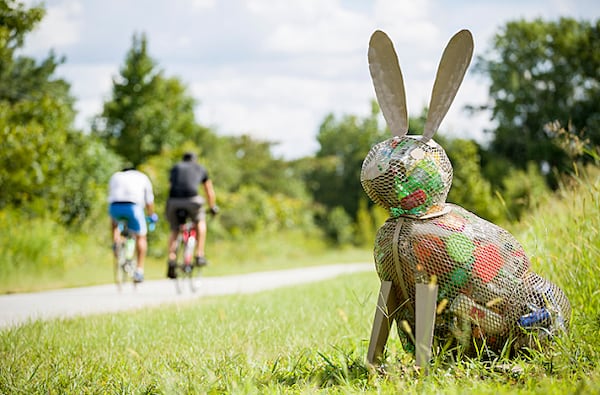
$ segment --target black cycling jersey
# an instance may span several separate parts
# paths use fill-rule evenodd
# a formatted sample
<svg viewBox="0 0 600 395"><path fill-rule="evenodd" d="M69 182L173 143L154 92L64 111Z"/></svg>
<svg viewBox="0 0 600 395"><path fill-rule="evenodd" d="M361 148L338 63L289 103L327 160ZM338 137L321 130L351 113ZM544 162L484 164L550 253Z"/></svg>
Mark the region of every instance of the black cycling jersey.
<svg viewBox="0 0 600 395"><path fill-rule="evenodd" d="M199 185L206 182L209 178L207 171L204 167L195 162L189 161L183 161L178 163L171 169L170 176L170 181L171 187L169 193L169 197L176 198L184 198L197 196Z"/></svg>

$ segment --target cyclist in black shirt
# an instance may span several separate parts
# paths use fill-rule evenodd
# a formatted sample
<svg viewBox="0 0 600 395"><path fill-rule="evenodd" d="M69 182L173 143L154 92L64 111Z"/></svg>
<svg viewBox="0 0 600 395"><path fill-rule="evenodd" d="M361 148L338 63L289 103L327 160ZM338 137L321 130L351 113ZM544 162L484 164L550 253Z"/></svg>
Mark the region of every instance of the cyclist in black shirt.
<svg viewBox="0 0 600 395"><path fill-rule="evenodd" d="M197 163L197 158L194 153L188 152L183 155L183 160L170 169L170 189L166 207L166 216L170 226L170 233L168 243L168 269L167 276L174 279L176 275L175 266L177 237L179 230L179 221L177 215L177 211L182 209L186 211L196 227L198 238L196 246L195 264L200 267L207 264L204 251L207 231L204 206L206 202L204 198L197 193L200 185L202 183L211 214L215 215L218 211L214 189L210 178L205 168Z"/></svg>

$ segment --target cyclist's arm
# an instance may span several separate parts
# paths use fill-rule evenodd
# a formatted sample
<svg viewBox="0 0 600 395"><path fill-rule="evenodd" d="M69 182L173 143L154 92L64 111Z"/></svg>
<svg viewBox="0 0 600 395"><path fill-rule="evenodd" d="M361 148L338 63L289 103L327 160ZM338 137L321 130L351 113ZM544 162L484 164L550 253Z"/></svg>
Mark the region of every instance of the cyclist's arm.
<svg viewBox="0 0 600 395"><path fill-rule="evenodd" d="M208 203L209 207L212 208L216 206L216 197L212 182L209 178L203 184L204 189Z"/></svg>
<svg viewBox="0 0 600 395"><path fill-rule="evenodd" d="M152 203L147 203L146 206L146 211L147 215L151 215L155 213L154 205L153 201Z"/></svg>
<svg viewBox="0 0 600 395"><path fill-rule="evenodd" d="M155 214L154 201L154 196L153 191L152 184L150 180L147 176L145 176L146 180L146 185L144 189L144 194L146 213L149 216Z"/></svg>

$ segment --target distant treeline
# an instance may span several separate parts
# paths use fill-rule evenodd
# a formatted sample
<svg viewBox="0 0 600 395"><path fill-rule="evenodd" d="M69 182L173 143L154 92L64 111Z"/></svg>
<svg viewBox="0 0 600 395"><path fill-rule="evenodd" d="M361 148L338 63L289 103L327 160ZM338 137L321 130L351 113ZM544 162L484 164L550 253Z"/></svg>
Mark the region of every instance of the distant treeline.
<svg viewBox="0 0 600 395"><path fill-rule="evenodd" d="M158 202L166 201L168 169L188 150L196 151L213 179L222 213L212 228L219 238L234 238L249 233L292 229L319 232L334 243L370 244L376 229L388 215L368 202L359 181L361 164L371 145L389 136L374 101L369 117L327 115L316 136L320 147L314 156L289 161L272 155L273 143L246 136L221 136L194 118L195 101L184 82L165 73L148 53L148 42L144 34L134 35L118 76L114 78L111 97L105 102L101 113L92 120L89 135L74 128L75 104L68 81L56 77L56 71L66 60L52 53L42 61L19 55L25 38L44 17L44 5L29 7L15 0L0 1L0 206L0 210L15 210L26 216L50 218L67 227L77 229L106 216L106 184L111 174L129 162L148 174L153 181ZM489 111L496 127L488 131L490 143L484 146L470 140L445 137L443 129L435 138L446 150L454 166L454 182L448 199L492 221L515 220L559 184L562 175L571 171L574 162L597 161L600 138L600 39L600 20L594 23L563 18L557 21L515 21L507 23L495 36L488 51L475 61L474 70L489 82L489 102L470 105L468 111ZM410 120L410 130L420 134L427 108L420 116Z"/></svg>

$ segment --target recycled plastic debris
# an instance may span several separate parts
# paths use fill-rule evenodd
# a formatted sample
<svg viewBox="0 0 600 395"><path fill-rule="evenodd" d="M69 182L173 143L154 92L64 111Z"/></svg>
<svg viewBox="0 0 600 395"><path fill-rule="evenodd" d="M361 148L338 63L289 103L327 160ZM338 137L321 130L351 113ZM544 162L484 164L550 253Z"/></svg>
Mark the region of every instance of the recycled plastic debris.
<svg viewBox="0 0 600 395"><path fill-rule="evenodd" d="M508 339L513 338L515 349L529 345L535 334L548 338L568 327L571 311L568 299L560 288L532 271L528 257L517 240L507 231L446 200L452 181L453 169L444 149L432 139L456 94L473 53L472 35L465 30L457 33L449 42L440 61L427 117L422 135L409 135L404 84L396 54L390 39L380 30L372 34L369 46L369 66L378 101L393 137L373 146L364 160L361 171L361 184L371 200L389 211L390 216L377 232L374 249L375 264L380 280L392 282L399 308L394 317L398 322L406 321L413 329L415 324L415 284L430 281L434 276L439 287L438 302L449 306L436 316L434 335L440 339L452 338L465 346L484 341L487 347L500 351Z"/></svg>

